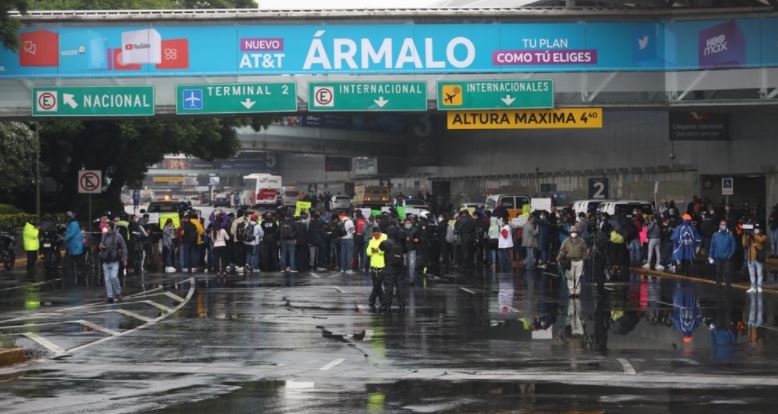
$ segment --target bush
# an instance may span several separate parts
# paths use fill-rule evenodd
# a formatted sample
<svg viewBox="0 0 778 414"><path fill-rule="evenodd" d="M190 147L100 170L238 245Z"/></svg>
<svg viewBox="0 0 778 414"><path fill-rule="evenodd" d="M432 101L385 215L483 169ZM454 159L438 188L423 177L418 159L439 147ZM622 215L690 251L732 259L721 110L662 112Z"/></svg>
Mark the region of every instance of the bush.
<svg viewBox="0 0 778 414"><path fill-rule="evenodd" d="M30 220L36 220L36 214L21 213L9 214L4 214L0 213L0 228L9 228L18 230L22 229L26 222ZM66 221L64 214L53 215L59 223L65 223Z"/></svg>
<svg viewBox="0 0 778 414"><path fill-rule="evenodd" d="M19 209L14 206L7 204L0 204L0 215L10 214L14 214L23 213L23 211Z"/></svg>

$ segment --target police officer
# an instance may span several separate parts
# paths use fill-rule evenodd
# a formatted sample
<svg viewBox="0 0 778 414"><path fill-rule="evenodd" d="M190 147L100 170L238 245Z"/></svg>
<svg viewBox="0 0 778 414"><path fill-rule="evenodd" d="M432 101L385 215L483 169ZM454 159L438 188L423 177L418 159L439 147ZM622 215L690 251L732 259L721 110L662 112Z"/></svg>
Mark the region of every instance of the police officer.
<svg viewBox="0 0 778 414"><path fill-rule="evenodd" d="M394 227L388 229L388 239L384 241L379 245L379 249L383 251L385 264L384 273L384 308L385 312L390 313L395 289L396 288L400 312L404 312L406 304L405 289L405 273L403 256L404 256L403 240L400 238L405 234L399 231Z"/></svg>
<svg viewBox="0 0 778 414"><path fill-rule="evenodd" d="M379 227L375 226L372 231L372 236L369 241L366 248L366 254L370 261L370 272L373 284L369 300L370 312L377 312L375 304L377 297L380 301L383 309L387 308L384 295L382 288L382 283L384 282L385 260L385 252L380 247L383 242L387 240L386 234L382 233Z"/></svg>

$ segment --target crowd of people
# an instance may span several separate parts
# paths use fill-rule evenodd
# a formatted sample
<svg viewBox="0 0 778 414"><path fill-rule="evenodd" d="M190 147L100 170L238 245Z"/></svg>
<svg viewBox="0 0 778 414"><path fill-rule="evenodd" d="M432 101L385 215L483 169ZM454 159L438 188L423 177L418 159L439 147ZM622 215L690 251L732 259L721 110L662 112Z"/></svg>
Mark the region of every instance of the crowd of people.
<svg viewBox="0 0 778 414"><path fill-rule="evenodd" d="M107 299L112 302L120 297L117 274L127 269L139 272L146 268L163 268L168 273L210 272L219 276L265 272L332 271L370 273L375 286L370 298L371 309L379 301L384 310L389 308L396 290L400 308L404 308L404 289L428 274L445 275L460 270L467 273L482 268L509 272L517 268L536 269L558 269L567 276L570 296L579 296L582 276L587 268L598 283L627 274L630 266L688 274L700 262L707 262L710 275L719 282L730 284L734 270L741 269L749 275L753 293L762 290L767 252L778 253L778 205L774 207L767 223L772 241L768 239L761 225L748 210L737 210L694 197L683 212L670 201L659 205L655 212L638 209L611 215L593 212L575 214L570 208L533 212L511 219L506 208L499 205L492 211L462 209L450 218L438 202L430 214L399 216L394 208L380 214L359 208L350 212L312 208L297 215L284 208L262 214L243 208L234 213L216 209L206 219L193 210L183 212L177 221L167 217L159 233L157 224L150 224L148 214L140 216L120 214L113 218L103 215L97 224L102 234L97 248L105 279ZM69 270L78 273L82 254L90 245L74 214L69 212L64 238ZM25 249L28 253L28 269L34 265L38 227L28 224L24 231ZM428 194L419 196L430 201L438 199Z"/></svg>

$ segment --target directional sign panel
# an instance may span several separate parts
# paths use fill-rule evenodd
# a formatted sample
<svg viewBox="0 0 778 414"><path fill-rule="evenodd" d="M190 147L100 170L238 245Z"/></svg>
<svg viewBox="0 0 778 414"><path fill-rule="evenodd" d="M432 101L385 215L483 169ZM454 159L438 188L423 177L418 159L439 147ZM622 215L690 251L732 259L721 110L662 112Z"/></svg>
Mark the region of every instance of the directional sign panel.
<svg viewBox="0 0 778 414"><path fill-rule="evenodd" d="M297 112L297 103L296 82L286 83L240 83L218 84L176 85L176 113L182 115L279 112Z"/></svg>
<svg viewBox="0 0 778 414"><path fill-rule="evenodd" d="M427 106L426 82L318 82L309 84L309 111L427 111Z"/></svg>
<svg viewBox="0 0 778 414"><path fill-rule="evenodd" d="M554 107L553 80L485 80L483 81L438 81L437 86L438 93L437 106L439 110L485 110L508 109L545 109Z"/></svg>
<svg viewBox="0 0 778 414"><path fill-rule="evenodd" d="M100 170L80 170L78 176L78 192L82 194L97 194L101 193L101 188L102 174Z"/></svg>
<svg viewBox="0 0 778 414"><path fill-rule="evenodd" d="M52 87L34 87L32 93L33 106L32 115L44 117L79 117L102 116L147 116L154 115L154 87L148 86L65 87L50 86Z"/></svg>

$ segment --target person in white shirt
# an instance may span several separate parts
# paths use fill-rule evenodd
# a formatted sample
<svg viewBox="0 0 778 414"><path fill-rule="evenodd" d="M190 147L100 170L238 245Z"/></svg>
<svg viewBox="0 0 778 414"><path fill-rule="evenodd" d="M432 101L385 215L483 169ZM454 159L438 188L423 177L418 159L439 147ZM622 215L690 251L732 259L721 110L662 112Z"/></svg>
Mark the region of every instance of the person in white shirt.
<svg viewBox="0 0 778 414"><path fill-rule="evenodd" d="M511 255L514 244L513 245L512 230L507 219L503 218L501 220L502 224L498 239L498 251L500 267L502 271L509 272L512 270L512 260Z"/></svg>
<svg viewBox="0 0 778 414"><path fill-rule="evenodd" d="M227 255L227 250L226 243L230 238L227 232L220 224L215 224L211 230L210 236L213 241L213 247L214 257L216 262L214 267L219 277L224 277L226 269L229 263Z"/></svg>
<svg viewBox="0 0 778 414"><path fill-rule="evenodd" d="M340 238L341 247L340 252L340 264L341 272L349 273L353 273L352 266L354 242L353 238L356 230L353 221L347 216L345 211L341 211L339 217L340 221L336 230L336 233Z"/></svg>

